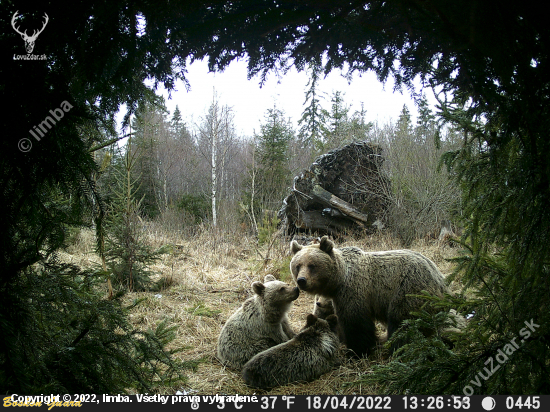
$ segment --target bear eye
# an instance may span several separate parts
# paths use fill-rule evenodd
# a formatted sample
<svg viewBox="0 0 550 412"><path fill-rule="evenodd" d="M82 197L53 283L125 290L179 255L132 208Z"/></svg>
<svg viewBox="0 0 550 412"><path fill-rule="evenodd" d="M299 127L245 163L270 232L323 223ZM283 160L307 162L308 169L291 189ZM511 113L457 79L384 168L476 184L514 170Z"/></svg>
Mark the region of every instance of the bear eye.
<svg viewBox="0 0 550 412"><path fill-rule="evenodd" d="M296 268L297 272L299 272L301 268L301 264L297 264Z"/></svg>
<svg viewBox="0 0 550 412"><path fill-rule="evenodd" d="M313 264L309 264L308 267L309 270L313 270L315 267L315 265Z"/></svg>
<svg viewBox="0 0 550 412"><path fill-rule="evenodd" d="M285 288L283 285L280 289L280 291L284 291L285 289Z"/></svg>

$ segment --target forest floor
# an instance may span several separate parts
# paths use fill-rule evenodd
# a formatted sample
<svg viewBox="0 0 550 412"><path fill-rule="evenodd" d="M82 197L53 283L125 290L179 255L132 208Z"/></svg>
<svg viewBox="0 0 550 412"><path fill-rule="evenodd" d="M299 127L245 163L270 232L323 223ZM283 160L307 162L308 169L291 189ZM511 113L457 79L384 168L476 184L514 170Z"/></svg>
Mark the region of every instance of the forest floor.
<svg viewBox="0 0 550 412"><path fill-rule="evenodd" d="M265 275L270 274L292 285L289 269L290 256L288 240L274 238L271 245L257 246L257 240L240 233L217 235L207 232L190 237L168 232L149 224L145 238L155 248L169 243L175 245L172 252L166 255L150 268L155 275L155 280L161 280L166 286L159 291L127 293L124 298L128 303L140 298L145 300L130 313L129 319L137 328L154 329L163 319L178 326L171 348L184 348L174 356L186 361L200 361L197 369L186 371L188 379L186 383L164 389L161 393L174 394L178 391L192 395L214 394L227 395L238 395L266 394L275 395L300 394L367 395L380 394L381 389L375 385L366 386L357 382L370 371L373 365L386 362L387 350L381 349L367 359L347 360L341 365L314 382L281 386L268 392L247 387L239 373L223 366L216 357L217 338L224 323L252 293L251 284L257 280L263 281ZM417 241L410 247L431 259L446 277L453 271L452 263L447 260L457 255L458 249L435 241ZM94 236L92 232L82 231L75 243L63 255L64 259L85 268L99 263L99 259L94 252ZM374 236L335 241L338 247L356 246L368 251L400 249L399 243L382 234ZM294 331L300 330L305 322L306 315L313 310L313 297L302 293L294 303L289 315Z"/></svg>

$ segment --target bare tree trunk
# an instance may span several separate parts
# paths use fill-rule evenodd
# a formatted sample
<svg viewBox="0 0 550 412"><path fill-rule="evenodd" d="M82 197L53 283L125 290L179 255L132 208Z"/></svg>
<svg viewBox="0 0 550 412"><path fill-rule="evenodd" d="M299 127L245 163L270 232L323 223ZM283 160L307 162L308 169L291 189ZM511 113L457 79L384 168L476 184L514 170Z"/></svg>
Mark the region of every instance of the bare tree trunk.
<svg viewBox="0 0 550 412"><path fill-rule="evenodd" d="M163 178L163 186L164 204L164 212L167 212L168 210L168 202L167 183L167 174L165 171Z"/></svg>
<svg viewBox="0 0 550 412"><path fill-rule="evenodd" d="M231 141L234 137L232 123L231 110L229 107L220 105L214 89L213 97L213 101L203 122L199 129L200 140L198 144L199 152L208 163L206 171L210 174L209 178L211 186L209 193L212 211L212 226L217 227L219 223L218 207L221 199L225 199L227 195L226 191L228 171L226 168L228 163L227 154L230 153Z"/></svg>
<svg viewBox="0 0 550 412"><path fill-rule="evenodd" d="M216 100L215 93L214 89L213 105L212 116L211 128L212 127L211 133L212 137L212 151L211 153L212 157L211 178L212 190L211 194L212 204L212 223L213 227L217 227L216 199L217 177L217 159L218 131L218 104Z"/></svg>
<svg viewBox="0 0 550 412"><path fill-rule="evenodd" d="M255 148L255 144L253 145L252 162L252 174L251 179L252 177L251 199L251 215L254 228L256 235L258 232L258 228L254 210L255 190L255 179L256 175L255 158L255 153L256 149Z"/></svg>

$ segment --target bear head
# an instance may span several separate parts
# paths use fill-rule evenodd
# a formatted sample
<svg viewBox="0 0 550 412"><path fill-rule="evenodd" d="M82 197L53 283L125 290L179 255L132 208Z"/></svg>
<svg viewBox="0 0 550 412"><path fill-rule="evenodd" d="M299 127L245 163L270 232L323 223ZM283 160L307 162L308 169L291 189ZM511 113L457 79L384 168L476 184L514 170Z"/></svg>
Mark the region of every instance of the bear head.
<svg viewBox="0 0 550 412"><path fill-rule="evenodd" d="M332 300L322 296L318 295L315 298L315 302L313 314L322 319L326 319L330 315L334 314L335 312Z"/></svg>
<svg viewBox="0 0 550 412"><path fill-rule="evenodd" d="M292 241L291 246L291 252L293 256L290 265L290 269L294 279L299 288L304 291L311 294L317 294L328 297L332 297L338 286L338 267L335 254L334 243L324 236L319 243L306 246L299 245L296 241Z"/></svg>
<svg viewBox="0 0 550 412"><path fill-rule="evenodd" d="M326 319L322 319L313 314L308 314L306 320L306 324L304 328L305 329L309 327L314 326L321 328L330 329L333 333L337 333L338 320L337 316L333 314L328 316Z"/></svg>
<svg viewBox="0 0 550 412"><path fill-rule="evenodd" d="M266 275L263 283L256 281L252 283L252 289L265 307L278 308L283 309L290 306L291 303L299 297L299 288L290 286L283 282L279 281L272 275Z"/></svg>

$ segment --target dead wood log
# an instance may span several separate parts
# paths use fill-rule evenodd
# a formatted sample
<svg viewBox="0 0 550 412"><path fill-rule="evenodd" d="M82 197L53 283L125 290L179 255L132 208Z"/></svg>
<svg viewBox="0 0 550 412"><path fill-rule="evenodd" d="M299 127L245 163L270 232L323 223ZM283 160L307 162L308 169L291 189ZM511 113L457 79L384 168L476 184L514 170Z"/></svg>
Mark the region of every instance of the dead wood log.
<svg viewBox="0 0 550 412"><path fill-rule="evenodd" d="M300 218L295 221L294 224L297 229L308 230L315 232L316 231L323 233L333 234L347 230L353 229L353 223L346 219L342 219L331 217L318 210L312 211L303 211L300 216Z"/></svg>
<svg viewBox="0 0 550 412"><path fill-rule="evenodd" d="M387 207L383 195L389 187L389 180L382 170L383 161L382 150L379 146L363 142L356 142L321 156L306 170L296 177L290 194L284 200L278 215L287 234L306 231L333 234L354 229L365 231L375 230L371 225L377 221L384 222Z"/></svg>
<svg viewBox="0 0 550 412"><path fill-rule="evenodd" d="M344 214L352 218L357 221L360 225L362 224L358 222L367 223L368 221L368 216L362 213L352 205L324 189L318 185L313 186L312 195L321 201L323 201L339 210Z"/></svg>

